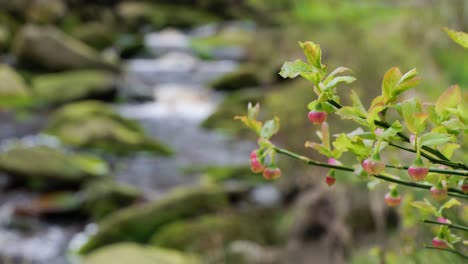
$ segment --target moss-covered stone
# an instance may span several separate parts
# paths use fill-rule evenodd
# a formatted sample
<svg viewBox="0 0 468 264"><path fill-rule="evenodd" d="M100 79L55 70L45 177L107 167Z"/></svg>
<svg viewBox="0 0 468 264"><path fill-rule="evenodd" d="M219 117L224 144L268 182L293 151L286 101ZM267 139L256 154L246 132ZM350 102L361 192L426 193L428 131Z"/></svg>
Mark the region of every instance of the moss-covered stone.
<svg viewBox="0 0 468 264"><path fill-rule="evenodd" d="M150 244L157 246L171 248L186 251L205 253L218 249L222 249L229 243L236 240L247 240L256 241L262 244L272 243L275 239L272 231L272 217L268 214L262 215L258 213L252 213L250 214L230 214L210 215L202 216L198 218L179 221L164 226L153 235ZM252 222L257 223L252 226Z"/></svg>
<svg viewBox="0 0 468 264"><path fill-rule="evenodd" d="M114 69L117 67L102 60L97 52L89 46L51 26L46 26L26 25L19 31L14 40L12 50L22 63L52 70L77 69L80 68L101 68Z"/></svg>
<svg viewBox="0 0 468 264"><path fill-rule="evenodd" d="M108 180L101 180L89 181L84 187L82 194L84 198L83 210L93 218L96 219L100 219L119 209L127 206L134 202L140 195L138 189L130 185L123 184Z"/></svg>
<svg viewBox="0 0 468 264"><path fill-rule="evenodd" d="M235 135L246 134L250 134L249 130L240 122L233 122L233 117L240 115L245 115L247 108L247 104L250 102L254 103L258 102L262 103L264 97L264 93L259 89L248 89L234 92L226 96L226 97L215 112L202 122L202 127L211 129L215 129L225 133Z"/></svg>
<svg viewBox="0 0 468 264"><path fill-rule="evenodd" d="M247 68L242 68L234 72L227 74L216 80L211 83L211 87L216 90L221 91L233 91L245 88L254 87L259 85L260 83L259 79L258 79L254 69L249 67L245 67Z"/></svg>
<svg viewBox="0 0 468 264"><path fill-rule="evenodd" d="M165 155L169 155L173 152L166 146L149 137L136 122L125 118L116 113L111 106L105 104L97 101L86 101L67 105L59 109L53 114L47 127L46 132L59 138L65 143L74 147L95 149L116 154L128 154L137 151L145 151L156 154Z"/></svg>
<svg viewBox="0 0 468 264"><path fill-rule="evenodd" d="M148 242L152 234L164 225L174 221L207 213L219 210L227 206L228 204L226 193L221 189L213 187L180 189L175 191L170 195L160 200L146 204L126 208L108 216L100 223L98 232L90 238L86 244L80 250L81 253L87 253L98 248L106 245L124 241Z"/></svg>
<svg viewBox="0 0 468 264"><path fill-rule="evenodd" d="M233 48L237 49L241 49L241 52L246 50L250 45L254 43L254 37L252 33L238 29L239 30L224 30L220 32L213 36L203 37L196 37L191 39L190 46L195 53L202 58L207 59L226 59L225 56L220 56L228 50ZM245 59L245 54L240 54L237 56L228 56L228 59Z"/></svg>
<svg viewBox="0 0 468 264"><path fill-rule="evenodd" d="M102 264L106 263L119 264L128 264L132 263L139 264L202 264L198 256L185 254L181 252L173 250L147 246L144 246L133 243L121 243L102 248L84 258L82 262L84 264Z"/></svg>
<svg viewBox="0 0 468 264"><path fill-rule="evenodd" d="M44 188L57 185L78 185L90 179L102 176L107 175L109 171L107 164L97 157L66 152L60 149L46 146L37 146L29 147L21 143L16 143L7 150L0 154L0 171L12 176L20 180L25 180L31 187Z"/></svg>
<svg viewBox="0 0 468 264"><path fill-rule="evenodd" d="M116 30L109 25L101 23L95 22L85 23L74 28L70 34L81 41L98 50L101 50L112 45L116 39L116 33L115 35Z"/></svg>
<svg viewBox="0 0 468 264"><path fill-rule="evenodd" d="M215 15L193 6L174 5L166 4L155 4L139 1L141 2L136 1L132 2L122 2L117 7L117 13L125 25L130 28L136 28L144 24L150 25L159 29L165 27L191 27L217 21L218 17Z"/></svg>
<svg viewBox="0 0 468 264"><path fill-rule="evenodd" d="M15 106L27 103L29 100L29 89L27 85L22 76L17 73L14 69L7 65L0 64L0 106Z"/></svg>
<svg viewBox="0 0 468 264"><path fill-rule="evenodd" d="M84 99L103 99L112 98L115 93L115 87L114 83L115 77L113 74L106 71L98 70L77 70L60 73L53 73L40 75L32 79L32 87L34 92L38 99L46 103L59 104Z"/></svg>

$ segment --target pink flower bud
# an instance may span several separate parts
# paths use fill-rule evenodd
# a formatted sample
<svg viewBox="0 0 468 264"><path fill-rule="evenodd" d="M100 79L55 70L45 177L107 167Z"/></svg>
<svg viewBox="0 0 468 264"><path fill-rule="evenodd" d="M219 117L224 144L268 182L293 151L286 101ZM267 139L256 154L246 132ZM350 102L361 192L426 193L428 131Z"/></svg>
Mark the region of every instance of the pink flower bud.
<svg viewBox="0 0 468 264"><path fill-rule="evenodd" d="M370 174L375 175L381 174L384 170L385 168L385 164L381 161L373 160L369 158L370 159L367 159L362 162L362 166L364 170L365 171Z"/></svg>
<svg viewBox="0 0 468 264"><path fill-rule="evenodd" d="M446 198L448 194L448 193L447 189L443 188L442 189L435 186L432 186L430 190L432 198L436 200L442 200Z"/></svg>
<svg viewBox="0 0 468 264"><path fill-rule="evenodd" d="M429 169L425 167L418 167L413 165L408 168L408 174L416 181L420 181L424 179L427 175L429 171Z"/></svg>
<svg viewBox="0 0 468 264"><path fill-rule="evenodd" d="M447 219L443 217L438 217L437 220L437 222L445 224L447 224L451 222Z"/></svg>
<svg viewBox="0 0 468 264"><path fill-rule="evenodd" d="M443 240L438 238L439 237L436 237L432 239L432 245L435 247L442 248L446 248L448 247L447 243Z"/></svg>
<svg viewBox="0 0 468 264"><path fill-rule="evenodd" d="M383 134L384 130L385 129L379 128L378 127L375 131L375 133L377 136L381 136Z"/></svg>
<svg viewBox="0 0 468 264"><path fill-rule="evenodd" d="M327 118L327 113L324 111L310 111L308 114L308 119L314 124L320 124L324 122Z"/></svg>
<svg viewBox="0 0 468 264"><path fill-rule="evenodd" d="M265 169L264 169L263 173L263 177L268 180L271 180L276 179L281 176L281 170L278 168L269 167Z"/></svg>
<svg viewBox="0 0 468 264"><path fill-rule="evenodd" d="M256 159L250 159L251 167L252 172L257 173L261 173L265 169L263 165L259 160L255 158Z"/></svg>
<svg viewBox="0 0 468 264"><path fill-rule="evenodd" d="M325 181L328 186L332 186L336 181L337 180L333 177L329 175L327 175L325 179Z"/></svg>
<svg viewBox="0 0 468 264"><path fill-rule="evenodd" d="M257 157L257 152L258 151L254 150L250 153L250 159L256 159Z"/></svg>
<svg viewBox="0 0 468 264"><path fill-rule="evenodd" d="M398 195L394 197L390 192L386 194L384 198L386 204L390 207L395 207L399 205L400 205L401 201L401 197Z"/></svg>

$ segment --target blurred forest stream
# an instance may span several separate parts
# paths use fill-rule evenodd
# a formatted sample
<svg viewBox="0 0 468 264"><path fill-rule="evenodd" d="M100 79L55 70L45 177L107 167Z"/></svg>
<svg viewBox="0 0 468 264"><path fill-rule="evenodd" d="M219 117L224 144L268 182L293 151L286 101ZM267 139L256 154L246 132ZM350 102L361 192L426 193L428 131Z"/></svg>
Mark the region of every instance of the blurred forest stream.
<svg viewBox="0 0 468 264"><path fill-rule="evenodd" d="M239 1L203 0L143 1L117 0L0 0L0 263L36 263L45 264L80 263L165 263L169 264L200 263L264 264L269 263L382 263L461 263L459 258L442 252L422 251L418 246L424 238L416 216L411 216L409 201L396 211L385 207L381 198L386 190L378 188L372 192L358 179L337 175L338 186L329 188L322 182L327 170L307 167L285 159L280 160L284 176L272 183L250 172L247 155L256 147L255 138L233 116L244 114L248 102L261 102L264 117L277 115L293 135L281 132L273 141L311 157L317 154L304 149L303 144L314 136L306 118L307 104L314 95L309 84L299 80L283 80L278 74L282 63L302 56L296 42L310 40L320 44L324 50L324 62L331 68L341 64L351 68L358 79L352 88L362 95L364 104L379 93L381 79L388 67L397 66L406 70L417 67L424 79L421 99L432 99L451 84L458 83L465 93L468 86L468 54L449 41L440 28L446 26L468 32L468 2L463 0L444 1L424 0L402 1L378 0L330 1L244 0ZM468 222L468 215L460 213L461 221ZM413 192L408 199L419 195Z"/></svg>

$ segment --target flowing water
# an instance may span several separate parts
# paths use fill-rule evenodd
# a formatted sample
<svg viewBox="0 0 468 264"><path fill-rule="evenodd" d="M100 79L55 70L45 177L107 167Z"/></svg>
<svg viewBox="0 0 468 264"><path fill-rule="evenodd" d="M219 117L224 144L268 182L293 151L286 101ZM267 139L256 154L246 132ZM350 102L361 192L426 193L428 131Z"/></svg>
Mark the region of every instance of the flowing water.
<svg viewBox="0 0 468 264"><path fill-rule="evenodd" d="M175 30L167 30L148 34L145 39L145 43L152 56L134 59L125 62L126 71L119 79L121 95L128 97L151 99L145 102L119 104L115 107L123 116L140 121L149 134L171 146L175 152L174 157L156 157L144 154L138 154L118 161L114 174L117 180L137 186L151 199L155 199L174 187L198 183L198 175L185 173L184 168L203 165L235 165L246 164L249 151L254 148L252 143L232 139L218 133L201 128L199 124L215 110L223 95L210 89L207 85L211 80L235 70L244 53L242 49L233 47L218 51L216 60L204 61L193 54L189 49L190 38L194 36L208 36L215 33L214 25L207 25L189 32L182 32ZM0 255L9 256L8 261L26 260L35 263L66 263L65 253L68 243L73 235L84 228L85 223L61 224L38 220L27 220L24 228L11 226L12 208L16 205L30 201L35 195L24 191L0 194ZM32 121L30 133L35 133L40 125ZM15 131L14 127L9 130Z"/></svg>

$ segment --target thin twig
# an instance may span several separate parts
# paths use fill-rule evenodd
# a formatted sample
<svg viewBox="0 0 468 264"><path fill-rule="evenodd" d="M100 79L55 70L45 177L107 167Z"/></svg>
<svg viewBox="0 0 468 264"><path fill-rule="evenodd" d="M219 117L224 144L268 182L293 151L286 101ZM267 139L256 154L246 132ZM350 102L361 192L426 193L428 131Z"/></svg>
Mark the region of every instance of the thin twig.
<svg viewBox="0 0 468 264"><path fill-rule="evenodd" d="M462 170L450 170L434 168L429 168L429 172L432 172L441 174L456 175L461 176L468 177L468 171ZM386 165L386 167L395 169L406 170L410 167L408 166L404 166L390 165Z"/></svg>
<svg viewBox="0 0 468 264"><path fill-rule="evenodd" d="M464 253L459 252L459 251L447 248L443 248L430 246L425 246L426 249L430 249L443 251L447 251L455 254L465 259L468 259L468 256L463 254Z"/></svg>
<svg viewBox="0 0 468 264"><path fill-rule="evenodd" d="M460 225L455 224L443 223L431 220L423 220L424 223L439 225L442 225L450 227L454 229L457 229L462 230L468 232L468 227Z"/></svg>
<svg viewBox="0 0 468 264"><path fill-rule="evenodd" d="M313 160L301 155L292 152L285 149L274 146L275 151L277 152L302 161L310 165L345 171L354 172L354 169L350 167L339 165L333 165L326 163ZM395 183L411 187L423 189L429 189L433 186L425 184L413 182L409 182L396 178L383 175L372 175L375 177L386 181ZM468 195L462 191L454 188L448 188L448 195L454 196L466 199L468 199Z"/></svg>

